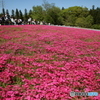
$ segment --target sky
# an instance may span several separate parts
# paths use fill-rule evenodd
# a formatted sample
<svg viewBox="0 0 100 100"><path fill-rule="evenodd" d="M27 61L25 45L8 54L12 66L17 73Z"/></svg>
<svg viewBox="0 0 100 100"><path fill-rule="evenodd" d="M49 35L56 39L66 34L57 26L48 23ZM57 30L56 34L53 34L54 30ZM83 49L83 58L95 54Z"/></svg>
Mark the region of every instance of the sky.
<svg viewBox="0 0 100 100"><path fill-rule="evenodd" d="M31 8L31 11L33 6L42 5L43 4L43 0L0 0L0 14L2 11L2 5L1 1L5 2L4 3L4 8L9 10L9 12L10 14L12 9L15 10L16 10L16 7L19 11L20 9L24 14L24 9L27 9L28 12ZM95 4L95 8L100 7L100 0L45 0L49 2L47 3L54 3L55 5L56 6L62 8L62 7L67 8L75 6L88 7L86 8L91 9L93 4L94 6Z"/></svg>

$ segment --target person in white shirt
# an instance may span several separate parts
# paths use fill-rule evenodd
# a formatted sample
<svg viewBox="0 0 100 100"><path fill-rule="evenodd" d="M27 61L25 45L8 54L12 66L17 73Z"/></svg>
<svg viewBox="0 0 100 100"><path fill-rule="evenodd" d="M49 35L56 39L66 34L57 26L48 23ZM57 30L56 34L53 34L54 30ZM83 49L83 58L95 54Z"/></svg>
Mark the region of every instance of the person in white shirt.
<svg viewBox="0 0 100 100"><path fill-rule="evenodd" d="M32 19L30 17L28 20L28 24L31 24Z"/></svg>

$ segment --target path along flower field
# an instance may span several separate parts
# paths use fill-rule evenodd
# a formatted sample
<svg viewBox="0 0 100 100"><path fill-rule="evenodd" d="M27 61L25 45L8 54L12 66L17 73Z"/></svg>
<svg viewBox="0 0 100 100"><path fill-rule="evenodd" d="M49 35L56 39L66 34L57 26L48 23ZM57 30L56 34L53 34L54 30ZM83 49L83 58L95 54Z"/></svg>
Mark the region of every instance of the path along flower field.
<svg viewBox="0 0 100 100"><path fill-rule="evenodd" d="M78 96L72 97L69 95L71 91L78 92L97 92L100 94L100 31L87 30L83 29L71 28L53 26L37 25L23 25L21 26L0 26L0 100L100 100L100 95L87 97Z"/></svg>

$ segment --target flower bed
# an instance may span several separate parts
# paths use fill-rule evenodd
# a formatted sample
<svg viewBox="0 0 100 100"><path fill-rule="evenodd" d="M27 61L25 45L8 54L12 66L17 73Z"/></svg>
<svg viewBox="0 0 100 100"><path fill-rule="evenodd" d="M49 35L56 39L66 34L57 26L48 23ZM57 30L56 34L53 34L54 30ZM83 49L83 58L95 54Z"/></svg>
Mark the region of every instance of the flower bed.
<svg viewBox="0 0 100 100"><path fill-rule="evenodd" d="M98 100L100 99L100 95L96 96L86 97L79 96L71 97L70 94L71 91L78 92L96 92L100 93L100 31L87 30L83 29L72 28L60 27L53 26L37 25L21 25L17 26L0 26L0 100Z"/></svg>

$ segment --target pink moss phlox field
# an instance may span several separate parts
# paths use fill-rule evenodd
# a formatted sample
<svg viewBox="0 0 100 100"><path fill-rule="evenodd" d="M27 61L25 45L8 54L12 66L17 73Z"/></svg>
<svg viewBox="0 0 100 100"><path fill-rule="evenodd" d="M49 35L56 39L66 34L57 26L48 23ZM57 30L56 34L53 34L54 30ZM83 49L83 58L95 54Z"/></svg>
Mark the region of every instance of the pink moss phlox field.
<svg viewBox="0 0 100 100"><path fill-rule="evenodd" d="M100 35L100 31L89 30L73 28L63 27L52 26L38 25L20 25L18 26L0 26L0 100L100 100ZM79 96L71 97L70 94L71 91L78 92L98 92L99 94L98 96L90 96L85 97L83 96Z"/></svg>

